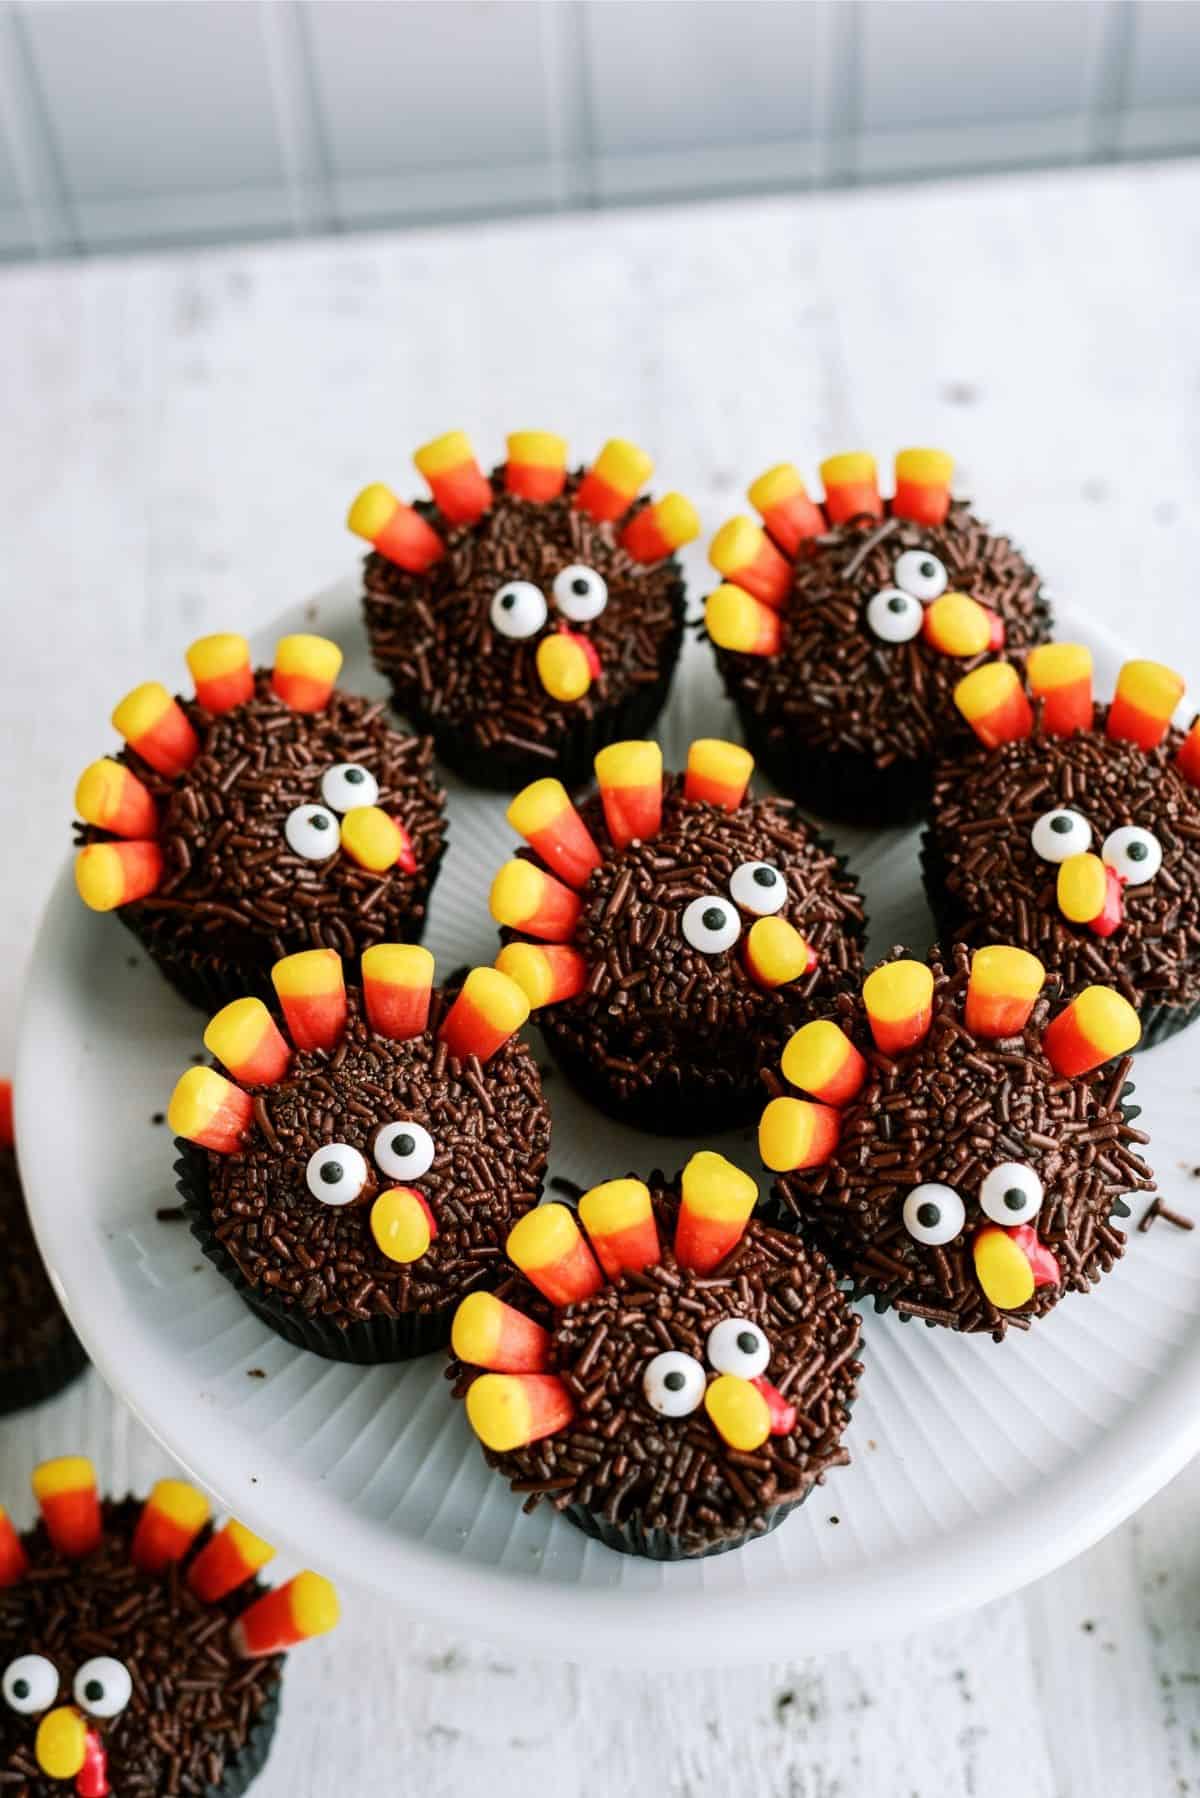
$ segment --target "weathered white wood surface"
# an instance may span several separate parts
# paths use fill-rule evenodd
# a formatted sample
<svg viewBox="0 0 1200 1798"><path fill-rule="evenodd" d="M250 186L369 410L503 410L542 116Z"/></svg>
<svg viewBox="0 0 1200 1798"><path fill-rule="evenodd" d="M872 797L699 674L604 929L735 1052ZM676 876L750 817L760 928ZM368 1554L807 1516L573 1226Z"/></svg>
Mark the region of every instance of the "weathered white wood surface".
<svg viewBox="0 0 1200 1798"><path fill-rule="evenodd" d="M353 565L341 518L348 496L367 478L410 488L409 450L436 430L463 423L486 455L520 424L563 429L581 454L618 430L652 447L664 481L692 493L711 529L766 462L788 455L812 473L820 453L862 443L885 457L904 440L944 442L960 456L963 486L1027 545L1054 581L1142 648L1197 670L1196 571L1200 564L1200 170L1179 166L959 185L11 272L0 277L0 375L6 428L0 530L4 630L0 680L6 775L0 794L0 1060L10 1065L19 977L46 889L64 854L74 775L104 744L110 703L141 677L178 678L183 644L204 629L251 627ZM1110 1539L1032 1590L918 1638L807 1663L799 1618L793 1665L711 1676L582 1675L442 1638L355 1594L339 1635L297 1658L263 1798L401 1789L429 1794L561 1792L564 1798L738 1791L781 1798L1150 1795L1195 1791L1200 1780L1200 1556L1193 1521L1200 1476L1193 1468ZM119 1490L161 1471L162 1455L94 1377L50 1407L0 1426L0 1498L15 1499L35 1458L82 1446Z"/></svg>

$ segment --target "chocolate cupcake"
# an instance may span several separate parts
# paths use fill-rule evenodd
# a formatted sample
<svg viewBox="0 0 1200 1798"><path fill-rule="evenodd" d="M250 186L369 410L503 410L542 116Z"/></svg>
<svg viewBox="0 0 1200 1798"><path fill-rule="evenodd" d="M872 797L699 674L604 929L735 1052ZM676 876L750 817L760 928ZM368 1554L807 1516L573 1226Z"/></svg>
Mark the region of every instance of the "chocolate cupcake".
<svg viewBox="0 0 1200 1798"><path fill-rule="evenodd" d="M287 1341L331 1358L363 1363L403 1360L446 1345L454 1310L463 1295L496 1282L506 1232L539 1198L551 1128L535 1061L515 1034L530 1010L520 987L494 969L474 969L456 994L433 990L434 958L416 945L375 945L362 956L362 990L346 990L340 959L330 950L306 951L277 963L272 975L291 1045L261 999L233 1001L211 1021L203 1040L232 1080L212 1067L193 1066L179 1079L167 1115L180 1149L179 1187L193 1231L208 1256L256 1314Z"/></svg>
<svg viewBox="0 0 1200 1798"><path fill-rule="evenodd" d="M1185 735L1170 724L1184 691L1182 678L1159 664L1137 660L1122 667L1111 707L1093 705L1091 655L1082 645L1055 643L1031 652L1026 669L1032 708L1016 670L1004 663L985 664L962 682L955 697L979 739L973 750L944 762L935 776L931 820L924 844L925 883L944 938L976 946L1001 936L1032 951L1061 976L1067 991L1095 978L1114 986L1141 1014L1143 1048L1163 1040L1193 1021L1200 1009L1200 720Z"/></svg>
<svg viewBox="0 0 1200 1798"><path fill-rule="evenodd" d="M233 1519L214 1533L203 1494L178 1479L160 1480L146 1501L99 1499L93 1466L80 1456L45 1462L32 1475L42 1522L21 1536L0 1508L0 1788L18 1798L55 1798L67 1789L81 1798L241 1798L265 1763L276 1724L285 1650L332 1628L338 1620L338 1597L327 1579L304 1571L278 1590L265 1590L254 1577L275 1551Z"/></svg>
<svg viewBox="0 0 1200 1798"><path fill-rule="evenodd" d="M716 534L709 557L725 581L707 601L706 625L728 693L735 702L747 741L775 783L820 815L871 825L903 824L919 816L927 804L933 760L957 725L950 694L960 676L1002 645L1018 653L1048 636L1051 612L1038 575L1016 548L949 495L953 461L938 450L906 450L897 456L895 494L889 503L879 496L873 457L841 454L821 464L825 501L817 506L792 465L775 466L751 485L748 496L763 518L763 529L744 516L731 520Z"/></svg>
<svg viewBox="0 0 1200 1798"><path fill-rule="evenodd" d="M452 1377L489 1462L533 1508L543 1500L590 1535L621 1551L667 1561L725 1552L773 1529L850 1455L842 1443L861 1368L855 1357L860 1327L821 1255L750 1217L758 1195L755 1181L718 1155L707 1151L694 1155L679 1175L616 1179L590 1190L578 1203L586 1239L568 1207L551 1203L529 1214L510 1234L507 1253L520 1273L496 1294L476 1294L462 1303L454 1323Z"/></svg>
<svg viewBox="0 0 1200 1798"><path fill-rule="evenodd" d="M127 745L118 758L93 763L77 783L76 806L82 818L75 875L82 898L93 910L115 910L183 998L206 1009L247 991L269 996L271 967L282 955L316 946L353 956L377 941L419 940L445 841L444 795L431 778L432 743L391 729L383 703L345 694L334 687L342 652L325 639L304 635L281 639L272 671L253 671L245 639L225 634L198 640L186 653L197 691L194 701L173 699L159 683L146 683L125 697L112 716Z"/></svg>
<svg viewBox="0 0 1200 1798"><path fill-rule="evenodd" d="M566 442L545 431L509 435L507 460L485 478L464 433L451 432L416 451L415 462L431 488L432 501L406 506L386 486L368 486L350 507L349 527L373 546L364 568L366 621L376 665L392 684L397 707L417 728L432 733L440 759L471 783L510 792L540 774L553 774L573 788L587 779L594 753L610 741L649 730L664 704L681 645L685 591L675 551L699 533L699 520L689 502L676 492L652 503L637 496L654 469L646 453L621 439L608 442L589 471L568 472Z"/></svg>
<svg viewBox="0 0 1200 1798"><path fill-rule="evenodd" d="M902 1317L1002 1339L1010 1326L1026 1329L1069 1292L1087 1292L1124 1252L1125 1239L1110 1221L1130 1214L1123 1195L1154 1188L1150 1171L1133 1146L1149 1139L1133 1127L1127 1051L1138 1041L1138 1015L1112 988L1089 986L1052 1018L1043 967L1016 946L988 946L971 956L960 946L947 972L940 961L888 960L866 978L860 1006L844 998L829 1018L808 1023L789 1042L758 1132L762 1159L780 1177L772 1194L778 1219L802 1229L861 1294Z"/></svg>
<svg viewBox="0 0 1200 1798"><path fill-rule="evenodd" d="M0 1416L54 1396L78 1376L87 1365L87 1358L58 1303L34 1239L23 1194L14 1149L11 1082L0 1079Z"/></svg>
<svg viewBox="0 0 1200 1798"><path fill-rule="evenodd" d="M748 1122L759 1108L761 1070L775 1060L791 1029L858 977L862 961L863 905L855 882L831 848L785 799L748 797L753 758L738 746L707 739L691 744L685 777L663 780L661 749L652 741L611 744L595 759L600 791L576 811L558 781L540 780L515 797L507 816L530 846L502 868L491 889L491 910L508 939L496 964L523 986L555 1058L586 1097L622 1121L661 1133L695 1134Z"/></svg>

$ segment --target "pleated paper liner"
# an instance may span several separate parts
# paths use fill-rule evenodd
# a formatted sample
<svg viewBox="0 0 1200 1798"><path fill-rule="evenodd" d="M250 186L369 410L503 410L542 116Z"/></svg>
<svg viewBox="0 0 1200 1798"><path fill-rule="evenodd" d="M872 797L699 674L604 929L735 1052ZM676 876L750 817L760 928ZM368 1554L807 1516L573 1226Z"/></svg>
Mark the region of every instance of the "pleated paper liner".
<svg viewBox="0 0 1200 1798"><path fill-rule="evenodd" d="M266 1764L278 1724L281 1680L265 1700L248 1732L244 1744L226 1757L220 1785L205 1785L203 1798L243 1798Z"/></svg>
<svg viewBox="0 0 1200 1798"><path fill-rule="evenodd" d="M52 1398L72 1383L89 1365L87 1354L64 1317L57 1338L49 1352L29 1366L0 1366L0 1415L6 1415Z"/></svg>
<svg viewBox="0 0 1200 1798"><path fill-rule="evenodd" d="M558 1513L582 1532L617 1552L653 1560L670 1562L701 1559L733 1551L772 1532L811 1495L812 1487L804 1496L779 1505L764 1513L761 1528L725 1537L703 1546L689 1547L683 1537L659 1528L646 1527L636 1514L621 1525L615 1525L606 1518L579 1505L568 1506Z"/></svg>

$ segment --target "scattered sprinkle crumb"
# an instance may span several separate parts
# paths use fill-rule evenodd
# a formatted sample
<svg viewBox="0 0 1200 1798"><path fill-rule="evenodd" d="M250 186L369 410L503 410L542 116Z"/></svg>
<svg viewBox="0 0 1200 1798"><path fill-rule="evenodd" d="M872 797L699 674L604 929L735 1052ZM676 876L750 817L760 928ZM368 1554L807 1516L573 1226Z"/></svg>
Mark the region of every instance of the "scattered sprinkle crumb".
<svg viewBox="0 0 1200 1798"><path fill-rule="evenodd" d="M1094 1633L1096 1626L1095 1621L1091 1619L1084 1619L1081 1625L1083 1632L1091 1634Z"/></svg>
<svg viewBox="0 0 1200 1798"><path fill-rule="evenodd" d="M837 1515L830 1515L828 1520L831 1525L836 1526L840 1523L840 1517Z"/></svg>
<svg viewBox="0 0 1200 1798"><path fill-rule="evenodd" d="M203 1051L198 1051L191 1055L190 1060L193 1065L203 1065L207 1059Z"/></svg>
<svg viewBox="0 0 1200 1798"><path fill-rule="evenodd" d="M176 1223L184 1220L184 1211L182 1206L167 1206L157 1208L155 1214L156 1220L163 1223Z"/></svg>
<svg viewBox="0 0 1200 1798"><path fill-rule="evenodd" d="M788 1710L796 1703L796 1695L793 1689L785 1689L776 1695L774 1702L774 1708L777 1721L784 1722Z"/></svg>
<svg viewBox="0 0 1200 1798"><path fill-rule="evenodd" d="M246 1370L247 1377L254 1379L266 1379L267 1375L264 1369L258 1367L254 1367Z"/></svg>
<svg viewBox="0 0 1200 1798"><path fill-rule="evenodd" d="M960 406L969 406L977 403L980 396L979 390L973 383L963 380L956 380L945 383L940 395L945 404Z"/></svg>
<svg viewBox="0 0 1200 1798"><path fill-rule="evenodd" d="M1155 1196L1137 1225L1139 1233L1147 1233L1158 1218L1185 1232L1189 1232L1195 1228L1195 1220L1185 1214L1167 1206L1160 1196Z"/></svg>
<svg viewBox="0 0 1200 1798"><path fill-rule="evenodd" d="M166 1113L159 1111L153 1113L150 1120L152 1125L156 1126L160 1126L164 1124L166 1120Z"/></svg>

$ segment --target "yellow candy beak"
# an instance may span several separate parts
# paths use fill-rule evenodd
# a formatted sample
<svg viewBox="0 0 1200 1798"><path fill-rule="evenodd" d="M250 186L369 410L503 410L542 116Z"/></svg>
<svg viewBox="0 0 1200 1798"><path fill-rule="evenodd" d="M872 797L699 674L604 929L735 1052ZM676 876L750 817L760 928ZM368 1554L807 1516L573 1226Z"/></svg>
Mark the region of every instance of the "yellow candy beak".
<svg viewBox="0 0 1200 1798"><path fill-rule="evenodd" d="M770 1433L771 1422L769 1408L763 1394L750 1381L735 1375L721 1374L706 1389L704 1405L710 1419L718 1433L730 1447L743 1452L752 1452L763 1445Z"/></svg>
<svg viewBox="0 0 1200 1798"><path fill-rule="evenodd" d="M985 1295L998 1310L1014 1310L1025 1304L1033 1297L1035 1289L1034 1271L1028 1258L1016 1241L1000 1226L981 1229L972 1244L976 1274Z"/></svg>
<svg viewBox="0 0 1200 1798"><path fill-rule="evenodd" d="M40 1770L53 1780L66 1780L75 1778L83 1767L86 1749L86 1725L80 1713L71 1707L62 1706L48 1713L40 1722L35 1739L35 1753Z"/></svg>

